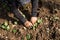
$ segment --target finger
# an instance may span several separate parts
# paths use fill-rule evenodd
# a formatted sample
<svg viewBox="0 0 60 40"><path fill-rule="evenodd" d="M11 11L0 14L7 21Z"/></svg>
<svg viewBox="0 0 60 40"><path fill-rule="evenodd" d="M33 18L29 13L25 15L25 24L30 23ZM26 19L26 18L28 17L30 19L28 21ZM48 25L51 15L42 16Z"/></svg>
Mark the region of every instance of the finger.
<svg viewBox="0 0 60 40"><path fill-rule="evenodd" d="M30 23L29 26L32 26L32 23Z"/></svg>

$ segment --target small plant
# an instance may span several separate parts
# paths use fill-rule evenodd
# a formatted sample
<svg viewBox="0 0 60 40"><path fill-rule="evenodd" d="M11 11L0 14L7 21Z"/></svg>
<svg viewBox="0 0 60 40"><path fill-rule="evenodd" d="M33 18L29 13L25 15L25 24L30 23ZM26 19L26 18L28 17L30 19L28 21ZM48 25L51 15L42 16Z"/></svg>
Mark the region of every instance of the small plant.
<svg viewBox="0 0 60 40"><path fill-rule="evenodd" d="M1 28L6 29L6 26L5 25L1 25Z"/></svg>
<svg viewBox="0 0 60 40"><path fill-rule="evenodd" d="M35 30L38 25L36 22L33 26L33 30Z"/></svg>
<svg viewBox="0 0 60 40"><path fill-rule="evenodd" d="M30 40L31 36L32 35L28 34L26 36L27 40Z"/></svg>
<svg viewBox="0 0 60 40"><path fill-rule="evenodd" d="M6 30L10 30L10 29L9 25L8 25Z"/></svg>
<svg viewBox="0 0 60 40"><path fill-rule="evenodd" d="M8 25L8 21L5 21L4 24L6 27Z"/></svg>
<svg viewBox="0 0 60 40"><path fill-rule="evenodd" d="M15 29L13 29L12 32L15 33L18 31Z"/></svg>
<svg viewBox="0 0 60 40"><path fill-rule="evenodd" d="M59 20L60 18L57 16L53 16L53 21L55 22Z"/></svg>
<svg viewBox="0 0 60 40"><path fill-rule="evenodd" d="M39 18L35 24L34 24L32 28L33 28L34 31L38 26L40 24L43 22L42 17L40 20Z"/></svg>
<svg viewBox="0 0 60 40"><path fill-rule="evenodd" d="M10 30L10 29L9 25L5 26L7 25L1 25L1 28L6 30Z"/></svg>
<svg viewBox="0 0 60 40"><path fill-rule="evenodd" d="M41 19L43 18L39 19L38 18L37 23L40 23L38 24L42 23L43 20Z"/></svg>
<svg viewBox="0 0 60 40"><path fill-rule="evenodd" d="M1 28L6 30L10 30L10 28L7 21L5 21L1 26Z"/></svg>
<svg viewBox="0 0 60 40"><path fill-rule="evenodd" d="M60 18L58 17L53 18L57 20Z"/></svg>

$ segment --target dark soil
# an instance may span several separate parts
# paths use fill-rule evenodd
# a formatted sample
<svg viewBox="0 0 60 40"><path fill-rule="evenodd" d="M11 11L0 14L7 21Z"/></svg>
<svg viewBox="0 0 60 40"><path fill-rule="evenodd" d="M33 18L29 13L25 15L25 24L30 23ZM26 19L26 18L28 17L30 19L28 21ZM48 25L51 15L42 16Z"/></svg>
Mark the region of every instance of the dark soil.
<svg viewBox="0 0 60 40"><path fill-rule="evenodd" d="M37 17L38 15L38 17L43 19L43 20L42 24L39 24L35 30L26 28L27 27L23 26L24 25L20 23L22 22L18 21L18 23L16 26L13 22L19 19L16 19L16 18L13 13L9 12L6 14L6 10L4 9L1 10L0 15L0 24L2 24L6 21L8 21L9 22L10 30L8 31L4 29L0 28L0 40L27 40L26 35L29 34L31 35L29 36L31 36L29 40L60 40L60 0L43 0L39 1L39 7L37 11L38 13ZM12 32L13 29L16 29L18 31L16 33ZM31 9L26 8L30 11L28 13L32 12L31 11ZM20 10L24 12L26 10ZM30 4L30 6L31 6L31 5ZM3 13L3 11L4 11L4 12ZM57 17L57 18L56 19L56 17Z"/></svg>

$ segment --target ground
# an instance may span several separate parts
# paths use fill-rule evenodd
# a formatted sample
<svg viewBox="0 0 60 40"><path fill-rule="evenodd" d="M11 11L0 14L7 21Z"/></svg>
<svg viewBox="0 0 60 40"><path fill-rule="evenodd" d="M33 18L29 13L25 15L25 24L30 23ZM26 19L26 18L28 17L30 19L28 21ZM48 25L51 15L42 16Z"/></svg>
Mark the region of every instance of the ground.
<svg viewBox="0 0 60 40"><path fill-rule="evenodd" d="M10 12L8 12L8 16L4 15L4 12L2 12L3 14L0 14L0 40L60 40L60 8L59 8L60 6L59 6L60 4L59 3L60 0L57 1L56 0L49 0L48 2L47 0L44 1L44 0L43 0L39 2L39 7L37 11L38 12L38 15L37 15L39 19L42 19L42 23L39 24L35 29L34 28L27 28L25 26L23 26L23 24L19 23L18 22L20 22L20 21L18 21L17 17L16 19L13 13L9 14ZM6 30L7 29L1 28L1 26L5 21L7 21L7 23L9 25L10 28L9 30ZM30 8L28 13L30 13L31 9ZM23 9L22 12L24 12ZM56 3L54 4L54 2ZM16 22L17 20L18 22ZM56 1L56 2L55 1ZM31 6L31 5L30 5ZM9 17L8 17L9 16ZM15 23L14 23L15 22Z"/></svg>

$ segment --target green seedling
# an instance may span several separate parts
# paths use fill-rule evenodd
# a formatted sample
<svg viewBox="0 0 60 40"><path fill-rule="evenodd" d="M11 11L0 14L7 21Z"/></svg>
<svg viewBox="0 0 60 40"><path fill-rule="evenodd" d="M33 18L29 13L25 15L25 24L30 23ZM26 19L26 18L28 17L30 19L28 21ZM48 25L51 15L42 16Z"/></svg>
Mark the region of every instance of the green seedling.
<svg viewBox="0 0 60 40"><path fill-rule="evenodd" d="M37 21L33 26L33 30L37 29L35 28L38 27L39 24L42 23L42 19L43 18L37 20Z"/></svg>
<svg viewBox="0 0 60 40"><path fill-rule="evenodd" d="M7 20L6 22L5 20L4 25L7 26L8 24Z"/></svg>
<svg viewBox="0 0 60 40"><path fill-rule="evenodd" d="M6 29L6 30L10 30L9 24Z"/></svg>
<svg viewBox="0 0 60 40"><path fill-rule="evenodd" d="M30 40L31 36L32 35L28 34L26 36L27 40Z"/></svg>
<svg viewBox="0 0 60 40"><path fill-rule="evenodd" d="M59 17L55 17L54 19L59 19Z"/></svg>
<svg viewBox="0 0 60 40"><path fill-rule="evenodd" d="M42 23L42 18L40 19L39 20L38 18L37 23L40 23L38 24Z"/></svg>
<svg viewBox="0 0 60 40"><path fill-rule="evenodd" d="M36 22L33 26L33 30L35 30L38 25Z"/></svg>
<svg viewBox="0 0 60 40"><path fill-rule="evenodd" d="M37 27L33 26L33 30L37 29L35 28Z"/></svg>
<svg viewBox="0 0 60 40"><path fill-rule="evenodd" d="M15 33L18 31L15 29L13 29L12 32Z"/></svg>
<svg viewBox="0 0 60 40"><path fill-rule="evenodd" d="M10 28L8 24L8 26L4 25L1 25L1 29L2 28L6 30L9 30Z"/></svg>
<svg viewBox="0 0 60 40"><path fill-rule="evenodd" d="M8 24L8 21L5 21L1 26L2 29L9 30L10 28Z"/></svg>
<svg viewBox="0 0 60 40"><path fill-rule="evenodd" d="M32 26L36 26L35 27L39 24L36 23Z"/></svg>
<svg viewBox="0 0 60 40"><path fill-rule="evenodd" d="M1 28L6 29L6 26L5 25L1 25Z"/></svg>
<svg viewBox="0 0 60 40"><path fill-rule="evenodd" d="M52 20L56 22L58 19L59 21L59 17L55 16L54 16Z"/></svg>

